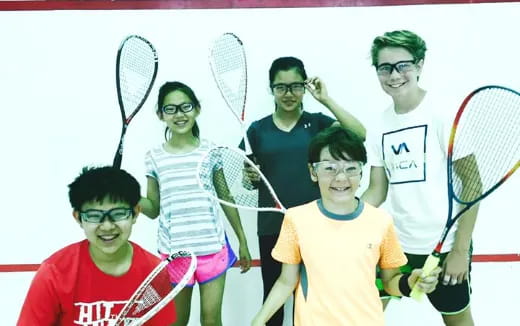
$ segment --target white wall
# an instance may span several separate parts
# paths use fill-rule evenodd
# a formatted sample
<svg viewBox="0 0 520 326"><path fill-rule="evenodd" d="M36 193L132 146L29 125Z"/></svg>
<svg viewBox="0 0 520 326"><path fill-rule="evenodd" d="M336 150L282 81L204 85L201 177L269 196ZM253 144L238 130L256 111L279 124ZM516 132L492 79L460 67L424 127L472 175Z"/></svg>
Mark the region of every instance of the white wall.
<svg viewBox="0 0 520 326"><path fill-rule="evenodd" d="M0 111L2 210L0 236L0 264L39 263L52 252L84 236L72 219L66 187L79 172L81 167L88 164L110 164L119 138L120 119L115 88L115 55L120 42L127 34L140 34L155 44L159 55L159 74L151 96L127 132L123 167L133 174L145 185L143 159L145 151L162 140L163 125L155 118L154 105L158 87L166 80L179 80L191 85L202 101L201 127L203 135L223 144L236 145L240 132L213 82L207 59L210 42L223 32L235 32L245 43L249 66L248 122L273 112L268 87L268 67L275 57L291 55L303 58L309 75L319 75L327 84L330 94L363 121L370 129L370 116L391 101L380 89L369 59L369 48L374 37L392 29L410 29L422 35L429 48L421 82L426 89L445 89L448 96L462 99L471 89L487 84L499 84L520 90L520 75L517 71L520 3L498 4L294 9L95 11L0 12L0 38L3 44L0 54ZM515 296L520 290L520 285L511 276L520 273L519 263L476 263L475 267L473 309L478 325L515 325ZM512 205L518 197L520 178L516 176L483 202L475 235L475 254L520 253L518 212ZM261 303L260 271L256 268L240 277L235 269L229 273L224 311L226 325L246 325ZM3 318L2 325L13 325L33 273L1 273L0 278L0 302ZM392 304L387 312L388 325L421 320L423 326L439 325L438 316L427 307L403 300L402 304ZM133 240L154 252L156 224L143 216L134 229ZM243 219L253 256L257 259L256 222L252 214L244 214ZM308 94L305 106L310 111L323 110ZM197 325L198 307L195 300L191 325Z"/></svg>

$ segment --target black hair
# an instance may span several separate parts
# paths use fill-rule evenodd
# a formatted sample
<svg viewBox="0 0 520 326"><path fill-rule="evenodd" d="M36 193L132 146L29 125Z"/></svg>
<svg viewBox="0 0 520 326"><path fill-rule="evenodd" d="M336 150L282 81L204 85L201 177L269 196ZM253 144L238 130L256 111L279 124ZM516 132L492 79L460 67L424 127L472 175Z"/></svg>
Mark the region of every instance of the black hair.
<svg viewBox="0 0 520 326"><path fill-rule="evenodd" d="M300 74L304 81L308 79L303 62L299 59L295 57L280 57L273 61L269 70L269 79L270 87L273 85L276 74L280 71L286 71L294 69Z"/></svg>
<svg viewBox="0 0 520 326"><path fill-rule="evenodd" d="M171 81L165 83L161 86L158 94L157 107L157 114L163 115L162 108L164 104L164 100L167 95L175 91L179 91L183 93L188 97L195 107L200 109L200 103L194 92L190 87L185 84L181 82L175 81ZM200 130L196 122L195 123L192 129L192 133L195 137L199 138ZM169 129L170 128L166 127L165 132L165 139L168 140Z"/></svg>
<svg viewBox="0 0 520 326"><path fill-rule="evenodd" d="M110 166L102 167L84 167L81 172L72 183L68 185L69 189L69 200L74 211L80 211L82 206L86 203L95 201L101 203L107 198L111 201L116 202L126 202L132 209L136 206L140 199L140 186L137 180L126 171Z"/></svg>

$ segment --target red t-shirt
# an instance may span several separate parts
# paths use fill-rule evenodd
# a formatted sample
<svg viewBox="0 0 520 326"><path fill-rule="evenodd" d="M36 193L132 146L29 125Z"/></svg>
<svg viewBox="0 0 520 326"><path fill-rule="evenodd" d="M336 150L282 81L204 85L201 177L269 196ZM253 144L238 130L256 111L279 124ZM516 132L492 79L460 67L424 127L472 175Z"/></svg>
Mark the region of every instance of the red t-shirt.
<svg viewBox="0 0 520 326"><path fill-rule="evenodd" d="M22 326L56 326L60 325L67 326L79 325L86 326L109 326L134 292L144 279L161 260L134 243L130 242L133 248L133 255L130 269L123 275L115 277L104 273L95 265L90 256L88 248L89 244L88 239L65 247L52 255L42 263L33 280L22 308L17 325ZM166 306L144 325L165 326L173 324L176 318L174 303Z"/></svg>

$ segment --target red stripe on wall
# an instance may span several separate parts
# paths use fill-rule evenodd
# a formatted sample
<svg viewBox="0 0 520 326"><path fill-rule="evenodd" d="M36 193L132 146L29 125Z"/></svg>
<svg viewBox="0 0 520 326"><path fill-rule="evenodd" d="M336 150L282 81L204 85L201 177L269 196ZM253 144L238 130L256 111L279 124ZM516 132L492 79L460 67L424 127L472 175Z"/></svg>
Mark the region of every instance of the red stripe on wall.
<svg viewBox="0 0 520 326"><path fill-rule="evenodd" d="M473 255L473 262L479 262L477 263L488 262L486 263L495 262L520 262L520 254L483 254L481 255ZM0 272L34 272L39 268L40 264L2 264L0 267ZM259 259L254 259L252 262L252 267L258 267L261 265ZM238 267L239 263L238 262L234 264L234 267Z"/></svg>
<svg viewBox="0 0 520 326"><path fill-rule="evenodd" d="M431 4L454 4L497 3L520 2L520 1L510 0L495 1L491 0L139 0L68 0L38 1L12 0L10 1L0 1L0 9L5 11L9 10L13 11L18 10L113 10L136 9L222 9L245 8L290 8L313 7L349 7L382 6L416 5Z"/></svg>

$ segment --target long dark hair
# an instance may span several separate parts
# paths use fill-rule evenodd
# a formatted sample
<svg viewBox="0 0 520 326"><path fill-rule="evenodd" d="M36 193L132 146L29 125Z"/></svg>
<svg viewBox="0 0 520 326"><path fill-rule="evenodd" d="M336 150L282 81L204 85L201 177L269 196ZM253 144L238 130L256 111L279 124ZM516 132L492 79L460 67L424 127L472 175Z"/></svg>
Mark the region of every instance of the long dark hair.
<svg viewBox="0 0 520 326"><path fill-rule="evenodd" d="M200 108L200 103L194 92L190 87L185 84L181 82L175 81L171 81L165 83L160 87L158 95L157 106L157 114L162 118L163 113L162 109L164 102L165 97L170 93L175 91L179 91L185 94L190 100L196 108ZM192 135L199 139L200 132L199 128L196 121L192 129ZM168 141L168 135L171 134L169 129L170 128L166 127L165 132L165 140Z"/></svg>

